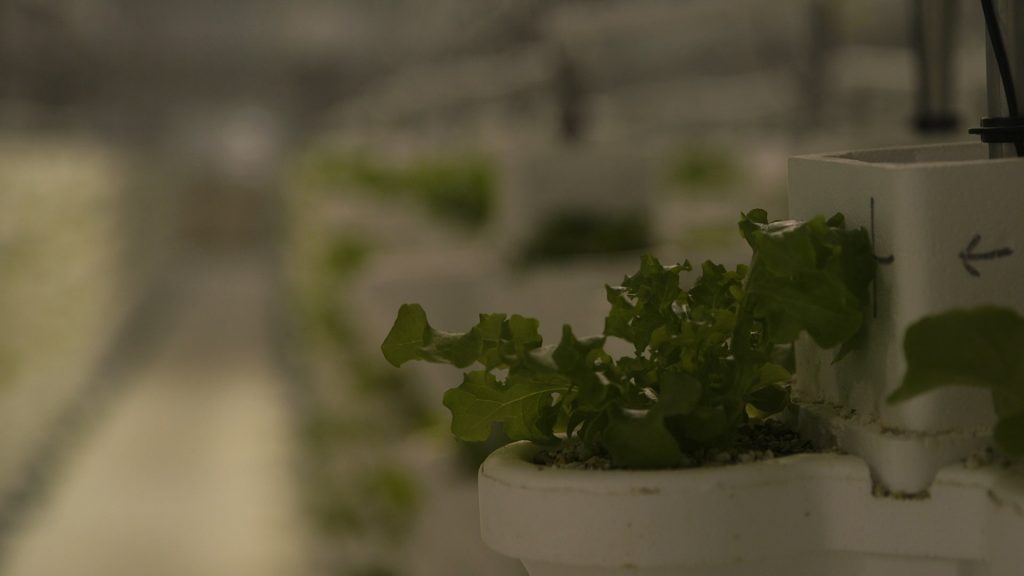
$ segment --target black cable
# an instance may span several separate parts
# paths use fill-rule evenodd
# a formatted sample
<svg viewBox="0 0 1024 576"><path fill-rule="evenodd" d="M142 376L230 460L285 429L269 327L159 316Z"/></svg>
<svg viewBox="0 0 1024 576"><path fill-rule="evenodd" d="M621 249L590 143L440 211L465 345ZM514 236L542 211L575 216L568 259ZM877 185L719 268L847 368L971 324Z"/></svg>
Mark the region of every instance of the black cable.
<svg viewBox="0 0 1024 576"><path fill-rule="evenodd" d="M1016 93L1012 77L1006 48L1002 37L996 12L992 0L981 0L986 27L1001 80L1007 103L1007 113L1010 118L1019 118L1019 112ZM1014 144L1018 156L1024 156L1024 143L1015 140Z"/></svg>
<svg viewBox="0 0 1024 576"><path fill-rule="evenodd" d="M1007 102L1008 116L1018 118L1019 114L1015 89L1011 74L1008 57L1001 33L997 15L992 0L981 0L982 7L985 18L986 27L991 43Z"/></svg>

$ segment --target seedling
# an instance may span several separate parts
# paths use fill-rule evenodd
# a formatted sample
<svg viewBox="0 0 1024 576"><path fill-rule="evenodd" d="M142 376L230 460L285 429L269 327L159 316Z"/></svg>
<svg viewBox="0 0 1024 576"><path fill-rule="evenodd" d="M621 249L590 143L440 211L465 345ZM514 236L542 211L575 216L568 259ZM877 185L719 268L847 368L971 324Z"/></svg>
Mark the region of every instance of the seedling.
<svg viewBox="0 0 1024 576"><path fill-rule="evenodd" d="M562 260L582 255L621 252L644 249L649 246L649 227L646 220L634 215L618 216L605 216L584 213L580 214L562 214L547 222L525 249L523 259L530 262Z"/></svg>
<svg viewBox="0 0 1024 576"><path fill-rule="evenodd" d="M382 198L407 198L423 205L439 217L473 228L479 227L486 223L493 210L495 179L492 167L488 161L477 156L426 159L404 166L394 166L379 162L363 154L341 154L325 152L311 155L304 163L301 177L314 185L355 185Z"/></svg>
<svg viewBox="0 0 1024 576"><path fill-rule="evenodd" d="M688 452L714 446L730 446L740 428L751 419L776 415L788 405L791 370L786 361L795 338L804 331L823 348L840 347L837 360L850 349L861 328L875 265L866 231L847 229L842 215L809 220L769 222L765 210L754 210L742 216L738 228L753 252L750 264L730 269L709 261L702 264L699 276L688 291L680 287L680 273L692 270L689 262L665 267L653 255L643 257L639 271L605 290L611 307L601 336L579 339L567 324L557 345L544 346L537 320L517 315L481 314L478 324L462 334L441 332L430 325L422 306L404 304L381 349L389 362L397 367L411 360L446 363L466 370L462 384L445 393L444 403L452 413L452 433L464 441L486 441L494 423L501 423L510 439L548 444L581 443L585 452L608 455L616 467L661 468L683 465ZM633 352L616 358L604 349L608 338L618 338L630 344Z"/></svg>

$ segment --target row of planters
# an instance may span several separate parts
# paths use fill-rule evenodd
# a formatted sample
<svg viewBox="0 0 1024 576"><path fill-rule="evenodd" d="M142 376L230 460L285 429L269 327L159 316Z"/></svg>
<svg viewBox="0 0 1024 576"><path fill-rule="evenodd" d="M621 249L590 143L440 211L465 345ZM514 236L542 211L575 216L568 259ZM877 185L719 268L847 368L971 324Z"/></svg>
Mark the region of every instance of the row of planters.
<svg viewBox="0 0 1024 576"><path fill-rule="evenodd" d="M702 207L701 215L738 212L718 205L744 199L740 189L747 176L725 149L687 148L671 155L671 163L655 163L650 154L580 148L502 154L500 163L475 154L394 154L392 159L328 146L303 157L287 195L289 231L286 259L305 366L319 366L306 382L305 419L312 429L308 476L314 484L312 508L320 519L368 515L381 508L373 499L325 496L337 492L351 494L363 473L373 473L382 461L394 462L388 470L401 472L420 507L408 508L407 529L381 551L374 562L338 550L340 537L367 551L366 534L382 530L395 537L390 520L323 523L325 563L356 571L369 564L396 572L432 574L429 560L410 566L410 557L437 559L437 573L451 574L454 565L468 573L517 573L516 564L503 563L480 545L476 521L476 467L489 451L509 440L500 429L486 443L446 441L447 412L439 407L452 375L443 367L423 365L399 373L389 368L377 352L401 303L421 301L441 327L474 323L478 310L515 310L544 319L543 337L558 340L560 323L567 322L588 333L602 330L606 296L603 284L630 272L644 249L673 259L684 241L730 261L739 259L736 238L694 226L698 219L681 209L652 212L654 202ZM353 457L371 444L377 459ZM659 219L682 218L674 228ZM409 555L395 555L396 541Z"/></svg>
<svg viewBox="0 0 1024 576"><path fill-rule="evenodd" d="M161 228L160 222L144 218L163 208L150 190L139 189L138 171L128 158L100 141L75 135L36 137L17 136L0 139L0 319L0 422L0 498L5 509L24 503L27 492L39 489L39 464L51 458L57 432L67 428L70 409L88 394L86 388L103 363L145 287L156 257L151 236Z"/></svg>
<svg viewBox="0 0 1024 576"><path fill-rule="evenodd" d="M445 332L432 307L404 303L382 345L383 356L396 367L411 361L451 365L466 372L443 396L456 438L484 442L497 430L518 442L494 451L479 470L480 518L484 541L496 551L522 560L530 574L965 574L1016 574L1024 563L1018 545L1024 535L1024 476L1016 460L1024 451L1024 385L1018 365L1024 349L1024 276L1012 260L1022 235L1013 220L1023 207L1011 186L1024 178L1020 160L989 160L983 144L898 149L798 158L790 166L790 207L797 220L771 221L762 209L749 210L739 222L739 232L753 253L747 263L728 267L710 262L664 266L653 256L642 257L638 271L604 287L608 307L599 330L567 325L552 339L534 318L483 307L464 333Z"/></svg>
<svg viewBox="0 0 1024 576"><path fill-rule="evenodd" d="M385 161L362 153L324 152L319 148L301 159L285 196L288 211L284 261L291 304L291 363L300 370L295 392L306 449L303 460L308 510L318 531L317 573L362 575L451 574L450 565L465 566L461 573L500 573L519 574L519 567L484 549L471 522L451 522L447 531L432 530L432 521L444 516L475 517L475 483L469 473L481 456L454 448L443 434L436 410L408 385L414 378L382 369L361 320L360 286L377 260L418 247L450 250L477 237L492 208L492 169L477 156L461 155Z"/></svg>
<svg viewBox="0 0 1024 576"><path fill-rule="evenodd" d="M522 147L506 146L485 153L478 150L420 150L410 145L390 151L379 144L375 152L342 142L317 144L300 158L289 190L328 211L333 230L355 230L358 236L372 237L379 248L396 249L484 243L490 256L497 250L505 263L537 263L581 256L643 250L656 245L719 252L738 248L731 227L736 213L753 201L777 212L785 210L785 174L775 167L781 157L779 146L768 141L743 153L728 145L703 142L665 149L598 145Z"/></svg>

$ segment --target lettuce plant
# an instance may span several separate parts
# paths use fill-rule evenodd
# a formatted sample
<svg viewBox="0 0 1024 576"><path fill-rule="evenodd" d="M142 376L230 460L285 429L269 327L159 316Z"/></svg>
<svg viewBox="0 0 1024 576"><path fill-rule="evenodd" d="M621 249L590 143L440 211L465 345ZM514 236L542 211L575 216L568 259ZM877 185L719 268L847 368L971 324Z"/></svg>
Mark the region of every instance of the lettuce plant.
<svg viewBox="0 0 1024 576"><path fill-rule="evenodd" d="M444 403L452 413L452 433L463 441L487 440L495 423L502 424L508 437L548 444L579 442L589 452L609 455L615 465L632 468L658 468L682 465L686 452L713 446L727 446L752 415L772 415L786 408L791 373L784 362L796 337L804 331L824 348L840 347L841 357L859 333L876 264L864 229L848 230L840 213L829 219L769 222L763 209L743 215L738 228L752 249L751 263L731 269L706 261L689 290L680 287L680 273L692 270L689 262L667 267L650 255L643 258L638 272L605 289L610 307L602 335L580 339L567 324L557 344L544 346L537 320L517 315L481 314L477 324L464 333L447 333L432 327L420 305L404 304L381 348L387 360L396 367L412 360L446 363L466 370L461 384L445 393ZM604 349L609 337L628 341L633 351L616 358Z"/></svg>
<svg viewBox="0 0 1024 576"><path fill-rule="evenodd" d="M355 184L383 198L408 198L420 203L436 215L476 229L486 223L492 211L495 198L494 190L496 186L494 172L489 161L476 156L423 159L405 166L395 166L377 161L364 154L323 151L311 154L303 162L300 168L300 176L307 185Z"/></svg>
<svg viewBox="0 0 1024 576"><path fill-rule="evenodd" d="M557 261L584 255L628 251L633 250L640 251L649 246L649 225L645 219L635 215L604 216L599 214L574 213L560 215L552 219L543 226L536 237L526 245L522 259L526 262Z"/></svg>

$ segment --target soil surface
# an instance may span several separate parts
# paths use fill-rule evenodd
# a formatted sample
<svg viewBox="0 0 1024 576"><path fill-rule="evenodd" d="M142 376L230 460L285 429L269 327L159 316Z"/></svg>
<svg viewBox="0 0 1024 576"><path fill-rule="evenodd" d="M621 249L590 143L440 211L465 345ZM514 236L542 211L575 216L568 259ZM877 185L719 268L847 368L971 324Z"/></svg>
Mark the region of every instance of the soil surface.
<svg viewBox="0 0 1024 576"><path fill-rule="evenodd" d="M822 452L809 441L803 439L793 430L781 422L770 420L750 423L741 428L732 446L709 448L687 453L681 468L720 466L760 461L799 453ZM617 469L607 454L596 453L579 443L570 441L558 447L538 452L533 459L535 464L570 469L602 470Z"/></svg>

